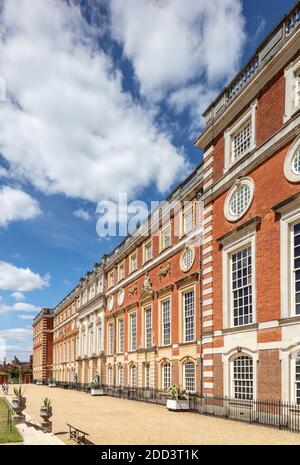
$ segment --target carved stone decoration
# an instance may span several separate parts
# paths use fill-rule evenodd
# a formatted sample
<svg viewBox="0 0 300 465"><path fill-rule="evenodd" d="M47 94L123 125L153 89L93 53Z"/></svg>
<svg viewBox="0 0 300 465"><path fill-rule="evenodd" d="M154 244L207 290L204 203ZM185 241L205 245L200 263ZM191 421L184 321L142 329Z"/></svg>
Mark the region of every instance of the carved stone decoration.
<svg viewBox="0 0 300 465"><path fill-rule="evenodd" d="M154 293L153 286L152 288L152 283L149 276L147 272L146 273L144 279L143 285L142 288L141 298L145 297L146 296L152 296Z"/></svg>
<svg viewBox="0 0 300 465"><path fill-rule="evenodd" d="M161 265L159 271L158 275L160 280L160 281L167 276L171 276L171 263L169 263L165 266Z"/></svg>
<svg viewBox="0 0 300 465"><path fill-rule="evenodd" d="M138 285L133 285L130 289L129 287L128 293L131 297L132 296L136 294L137 294L138 287L136 286Z"/></svg>

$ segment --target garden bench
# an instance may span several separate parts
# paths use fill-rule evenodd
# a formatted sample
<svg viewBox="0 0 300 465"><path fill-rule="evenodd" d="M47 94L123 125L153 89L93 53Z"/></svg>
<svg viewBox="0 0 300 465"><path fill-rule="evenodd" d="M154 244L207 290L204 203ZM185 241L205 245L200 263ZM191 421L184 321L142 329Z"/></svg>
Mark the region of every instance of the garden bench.
<svg viewBox="0 0 300 465"><path fill-rule="evenodd" d="M80 430L77 428L67 423L67 425L69 428L69 438L74 440L78 445L82 445L86 444L86 436L89 436L89 434Z"/></svg>

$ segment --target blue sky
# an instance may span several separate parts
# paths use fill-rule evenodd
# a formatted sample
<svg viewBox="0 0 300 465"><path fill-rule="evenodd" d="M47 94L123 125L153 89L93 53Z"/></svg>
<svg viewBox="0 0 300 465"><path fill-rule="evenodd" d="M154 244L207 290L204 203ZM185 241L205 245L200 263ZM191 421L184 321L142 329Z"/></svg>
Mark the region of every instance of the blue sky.
<svg viewBox="0 0 300 465"><path fill-rule="evenodd" d="M31 320L41 306L52 307L72 289L82 275L105 253L109 253L122 238L100 239L96 232L96 204L103 200L117 201L118 192L127 192L130 200L160 200L201 161L201 153L193 147L192 142L201 129L201 114L210 101L234 75L276 23L295 3L290 0L273 0L271 9L269 0L205 0L169 1L136 0L108 2L104 0L71 0L67 2L54 0L0 0L1 28L0 78L6 82L6 97L0 106L0 337L6 341L8 359L15 354L25 360L31 351Z"/></svg>

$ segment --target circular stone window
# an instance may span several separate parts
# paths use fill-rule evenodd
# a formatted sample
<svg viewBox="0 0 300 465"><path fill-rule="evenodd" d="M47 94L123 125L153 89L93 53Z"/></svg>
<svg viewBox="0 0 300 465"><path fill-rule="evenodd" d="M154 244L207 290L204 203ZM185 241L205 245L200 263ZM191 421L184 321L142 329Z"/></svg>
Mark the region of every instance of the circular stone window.
<svg viewBox="0 0 300 465"><path fill-rule="evenodd" d="M254 191L254 184L251 178L242 178L236 181L236 182L227 194L224 206L224 214L227 220L231 222L237 221L247 212L251 205L253 199Z"/></svg>
<svg viewBox="0 0 300 465"><path fill-rule="evenodd" d="M285 159L284 166L284 173L286 178L291 182L300 182L300 139L298 138L291 147Z"/></svg>
<svg viewBox="0 0 300 465"><path fill-rule="evenodd" d="M182 271L186 272L190 270L193 265L195 257L195 253L194 248L191 247L187 247L183 252L181 256L181 263L180 263Z"/></svg>
<svg viewBox="0 0 300 465"><path fill-rule="evenodd" d="M122 305L124 302L125 297L125 293L124 289L121 289L118 294L118 302L119 306L123 306Z"/></svg>
<svg viewBox="0 0 300 465"><path fill-rule="evenodd" d="M108 299L108 310L111 311L114 305L114 297L112 294Z"/></svg>

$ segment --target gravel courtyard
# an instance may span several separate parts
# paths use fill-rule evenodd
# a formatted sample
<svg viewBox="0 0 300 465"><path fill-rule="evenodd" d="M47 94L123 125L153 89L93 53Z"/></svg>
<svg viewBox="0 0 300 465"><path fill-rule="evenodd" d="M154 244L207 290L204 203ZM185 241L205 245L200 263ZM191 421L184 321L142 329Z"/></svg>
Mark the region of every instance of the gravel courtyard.
<svg viewBox="0 0 300 465"><path fill-rule="evenodd" d="M114 398L106 396L102 397L94 397L86 393L44 386L24 385L27 402L27 413L40 422L39 411L44 397L50 397L53 401L53 432L65 442L69 444L67 422L90 434L89 439L96 444L142 444L146 445L157 444L279 444L300 444L300 434L291 433L283 431L191 413L181 413L169 412L164 406Z"/></svg>

